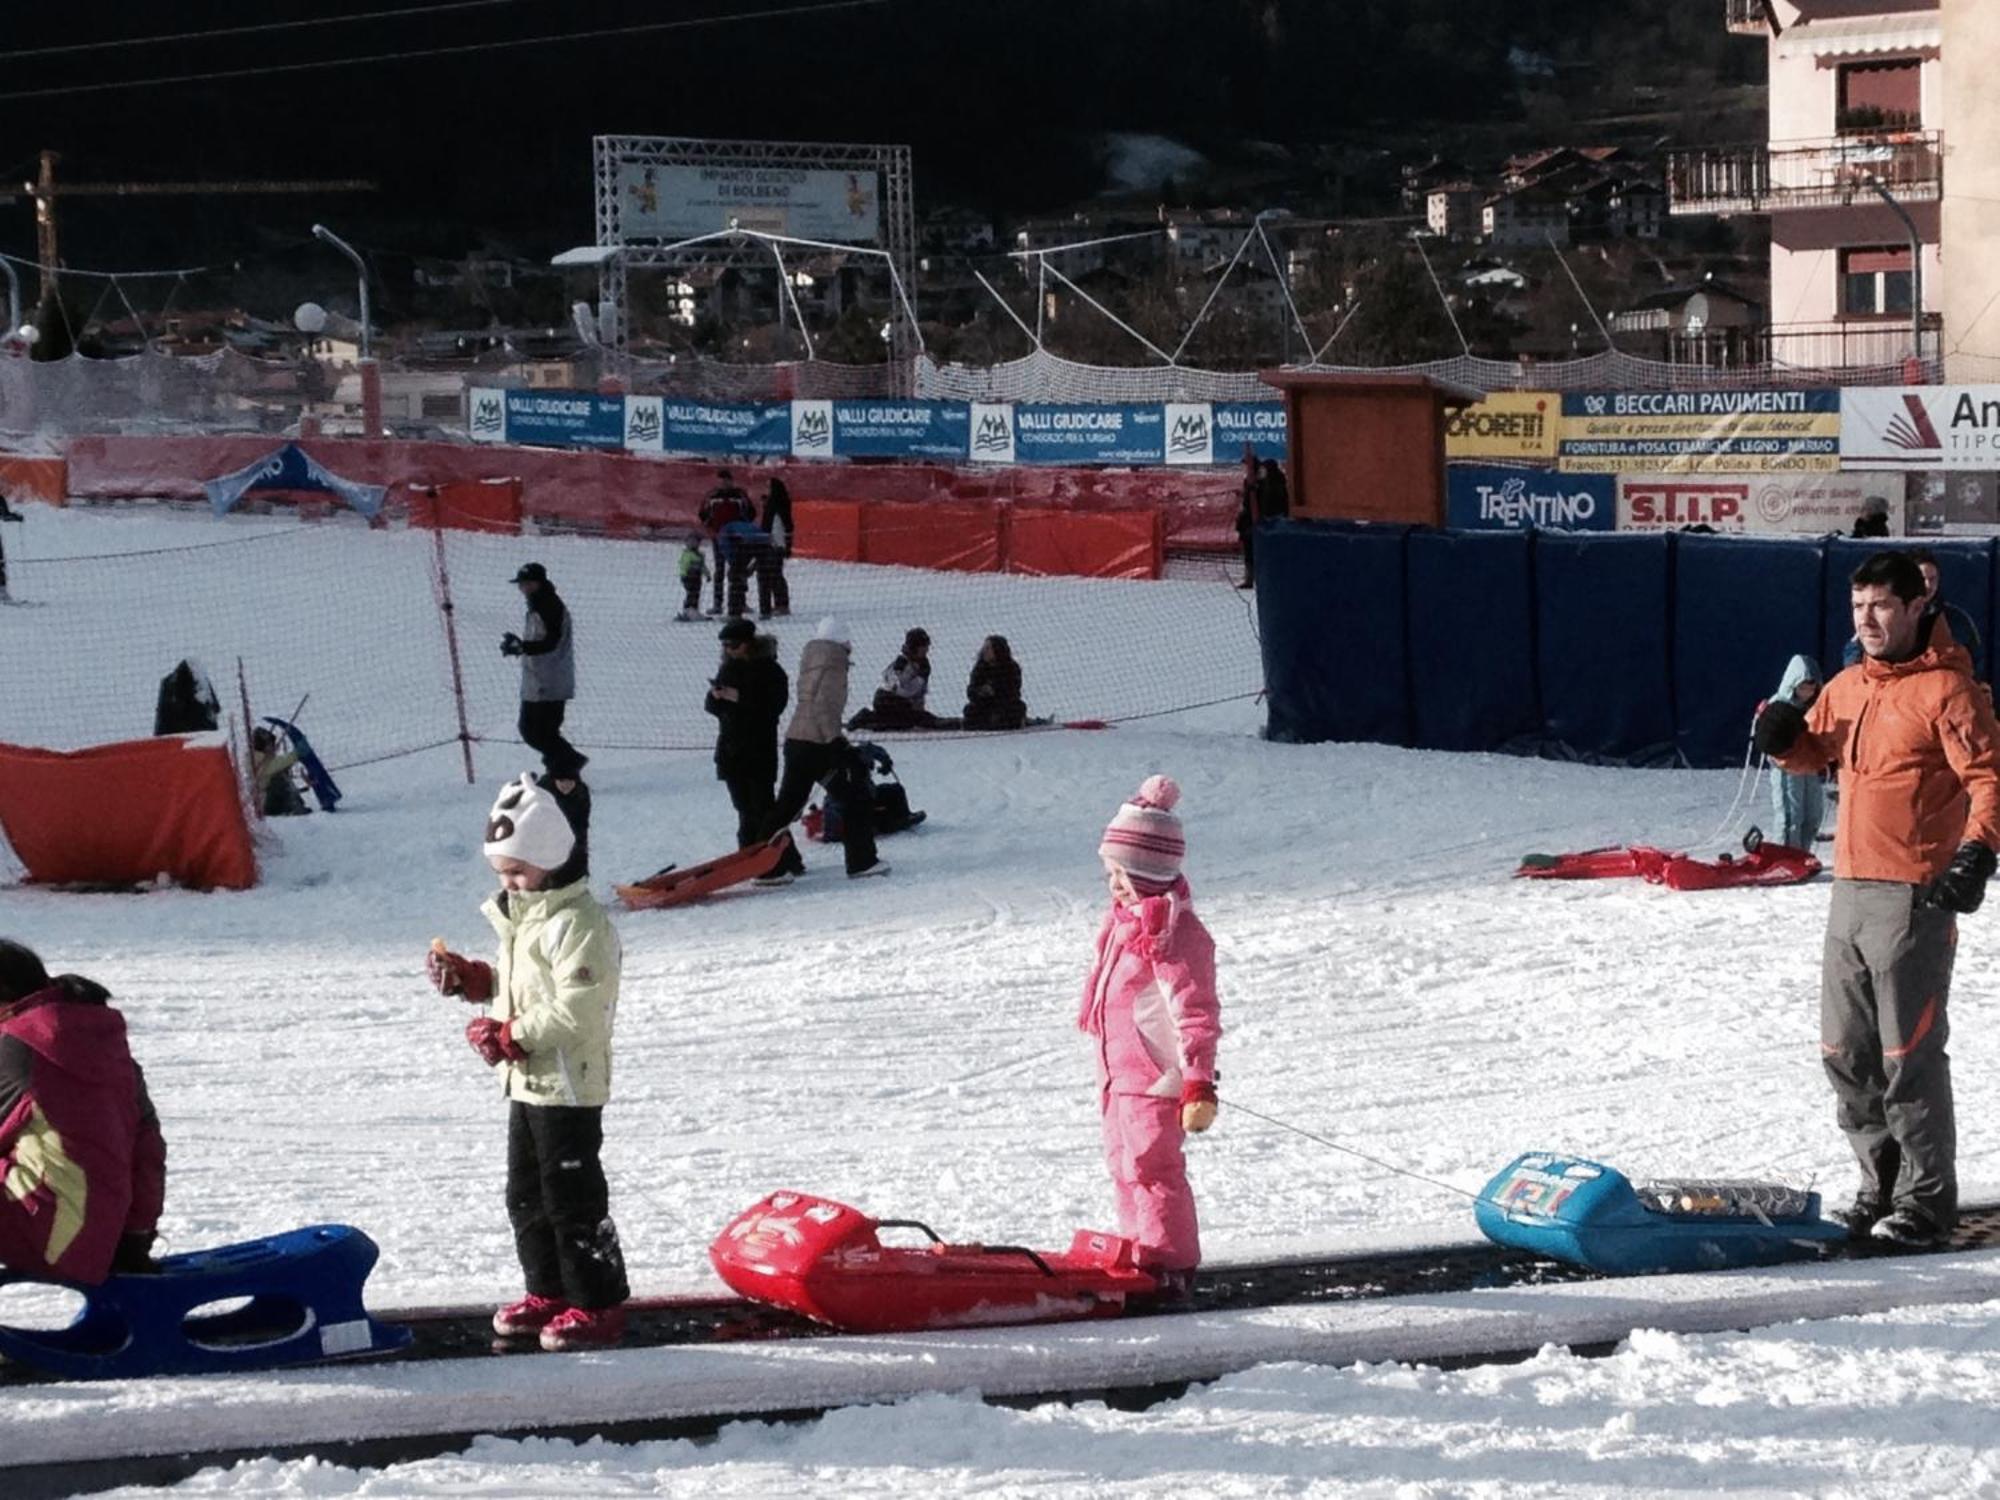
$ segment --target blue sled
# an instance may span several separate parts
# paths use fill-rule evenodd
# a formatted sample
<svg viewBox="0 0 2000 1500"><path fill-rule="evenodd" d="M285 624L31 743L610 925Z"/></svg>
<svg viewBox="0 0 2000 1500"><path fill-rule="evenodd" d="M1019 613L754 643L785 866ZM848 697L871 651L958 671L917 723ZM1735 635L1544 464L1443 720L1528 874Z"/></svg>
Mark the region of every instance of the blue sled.
<svg viewBox="0 0 2000 1500"><path fill-rule="evenodd" d="M70 1288L86 1300L69 1326L47 1331L0 1326L0 1357L60 1378L103 1379L238 1372L393 1351L410 1343L411 1330L374 1321L362 1307L362 1287L378 1256L378 1247L365 1233L345 1225L319 1225L249 1242L164 1258L155 1274L114 1276L98 1287L27 1274L0 1271L0 1285L43 1284Z"/></svg>
<svg viewBox="0 0 2000 1500"><path fill-rule="evenodd" d="M1496 1243L1609 1275L1706 1271L1816 1258L1829 1244L1847 1238L1845 1227L1821 1219L1819 1194L1768 1183L1691 1180L1634 1185L1617 1170L1591 1161L1545 1153L1520 1155L1482 1189L1475 1212L1479 1229Z"/></svg>
<svg viewBox="0 0 2000 1500"><path fill-rule="evenodd" d="M343 795L303 732L294 724L281 718L267 716L264 722L282 729L288 737L291 749L298 755L298 764L305 776L309 787L325 812L334 812Z"/></svg>

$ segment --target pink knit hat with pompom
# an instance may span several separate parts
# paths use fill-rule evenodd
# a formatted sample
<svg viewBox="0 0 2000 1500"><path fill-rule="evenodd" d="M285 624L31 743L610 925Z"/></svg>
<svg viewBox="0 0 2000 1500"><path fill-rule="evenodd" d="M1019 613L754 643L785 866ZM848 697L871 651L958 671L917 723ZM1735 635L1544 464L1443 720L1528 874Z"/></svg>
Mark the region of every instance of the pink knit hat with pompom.
<svg viewBox="0 0 2000 1500"><path fill-rule="evenodd" d="M1108 826L1098 851L1101 858L1122 869L1136 883L1163 889L1179 879L1187 847L1181 821L1172 811L1180 798L1180 787L1169 777L1157 774L1148 777L1131 799L1122 804Z"/></svg>

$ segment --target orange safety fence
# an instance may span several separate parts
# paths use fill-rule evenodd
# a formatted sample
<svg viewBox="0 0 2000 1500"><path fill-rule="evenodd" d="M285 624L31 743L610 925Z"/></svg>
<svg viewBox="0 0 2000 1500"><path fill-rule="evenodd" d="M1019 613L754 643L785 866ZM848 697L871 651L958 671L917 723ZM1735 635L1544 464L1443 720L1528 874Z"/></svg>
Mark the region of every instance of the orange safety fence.
<svg viewBox="0 0 2000 1500"><path fill-rule="evenodd" d="M515 535L520 532L523 509L521 480L512 476L486 479L452 480L429 486L411 486L407 491L410 525L427 529L442 528L481 533Z"/></svg>
<svg viewBox="0 0 2000 1500"><path fill-rule="evenodd" d="M34 500L59 508L66 504L68 492L67 464L61 458L0 455L0 494L13 501Z"/></svg>

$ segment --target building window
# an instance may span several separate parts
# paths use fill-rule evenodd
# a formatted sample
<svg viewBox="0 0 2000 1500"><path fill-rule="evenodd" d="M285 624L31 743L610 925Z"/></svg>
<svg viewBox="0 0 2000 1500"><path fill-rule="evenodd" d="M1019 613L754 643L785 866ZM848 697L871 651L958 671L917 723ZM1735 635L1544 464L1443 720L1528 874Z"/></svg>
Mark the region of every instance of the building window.
<svg viewBox="0 0 2000 1500"><path fill-rule="evenodd" d="M1848 64L1839 68L1836 128L1841 133L1911 130L1921 127L1921 63L1915 60L1893 62Z"/></svg>
<svg viewBox="0 0 2000 1500"><path fill-rule="evenodd" d="M1870 316L1907 315L1912 309L1913 277L1910 247L1851 248L1840 252L1841 315L1861 317Z"/></svg>

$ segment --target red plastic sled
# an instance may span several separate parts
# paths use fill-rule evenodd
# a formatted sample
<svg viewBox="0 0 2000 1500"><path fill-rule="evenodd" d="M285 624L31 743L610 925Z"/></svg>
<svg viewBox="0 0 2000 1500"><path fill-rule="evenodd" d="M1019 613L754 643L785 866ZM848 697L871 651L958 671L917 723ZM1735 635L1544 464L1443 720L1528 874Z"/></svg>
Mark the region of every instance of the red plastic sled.
<svg viewBox="0 0 2000 1500"><path fill-rule="evenodd" d="M1677 891L1794 884L1810 880L1822 870L1821 862L1808 851L1765 841L1753 828L1741 855L1723 854L1711 862L1642 845L1600 849L1560 855L1527 854L1515 874L1517 878L1546 879L1592 879L1636 876Z"/></svg>
<svg viewBox="0 0 2000 1500"><path fill-rule="evenodd" d="M770 874L777 868L792 845L788 829L762 843L686 868L668 869L637 883L614 886L617 896L628 909L639 910L669 907L692 902L732 886Z"/></svg>
<svg viewBox="0 0 2000 1500"><path fill-rule="evenodd" d="M773 1193L733 1220L709 1247L712 1264L731 1288L750 1300L783 1308L845 1332L885 1333L1074 1320L1122 1315L1128 1296L1153 1292L1157 1281L1134 1264L1132 1242L1114 1235L1079 1230L1068 1252L1039 1252L1015 1246L947 1245L929 1227L912 1220L877 1220L841 1204L800 1192ZM914 1249L882 1245L876 1232L883 1228L915 1229L931 1243Z"/></svg>

